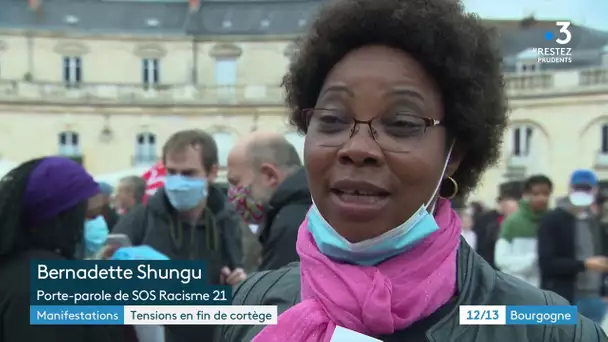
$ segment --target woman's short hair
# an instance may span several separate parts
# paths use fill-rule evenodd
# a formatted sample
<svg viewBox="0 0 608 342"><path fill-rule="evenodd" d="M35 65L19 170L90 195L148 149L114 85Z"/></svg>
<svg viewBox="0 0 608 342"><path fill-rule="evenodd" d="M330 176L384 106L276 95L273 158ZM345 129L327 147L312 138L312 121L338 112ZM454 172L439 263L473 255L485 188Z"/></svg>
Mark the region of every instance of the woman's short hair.
<svg viewBox="0 0 608 342"><path fill-rule="evenodd" d="M304 109L314 107L325 79L332 68L350 51L366 45L384 45L401 50L413 56L435 80L442 94L445 126L449 137L455 140L465 154L459 168L453 176L458 183L461 194L465 194L475 187L483 171L498 160L503 133L508 120L500 53L496 46L493 30L485 25L476 15L466 14L460 1L433 0L336 0L325 6L312 26L310 31L299 43L299 49L283 81L287 96L286 101L291 109L290 120L300 131L306 132L306 121L300 112Z"/></svg>

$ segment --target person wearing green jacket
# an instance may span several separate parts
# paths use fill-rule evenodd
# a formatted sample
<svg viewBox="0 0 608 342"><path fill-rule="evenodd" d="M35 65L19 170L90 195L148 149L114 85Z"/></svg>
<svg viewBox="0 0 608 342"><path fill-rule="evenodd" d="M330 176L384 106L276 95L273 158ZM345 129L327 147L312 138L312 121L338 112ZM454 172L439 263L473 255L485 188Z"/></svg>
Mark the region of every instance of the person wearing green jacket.
<svg viewBox="0 0 608 342"><path fill-rule="evenodd" d="M524 185L524 196L519 205L519 209L505 220L501 228L500 236L496 244L495 253L495 262L498 268L503 272L526 281L535 286L540 286L540 274L538 266L537 241L537 229L540 219L547 210L553 187L551 180L543 175L535 175L527 179Z"/></svg>

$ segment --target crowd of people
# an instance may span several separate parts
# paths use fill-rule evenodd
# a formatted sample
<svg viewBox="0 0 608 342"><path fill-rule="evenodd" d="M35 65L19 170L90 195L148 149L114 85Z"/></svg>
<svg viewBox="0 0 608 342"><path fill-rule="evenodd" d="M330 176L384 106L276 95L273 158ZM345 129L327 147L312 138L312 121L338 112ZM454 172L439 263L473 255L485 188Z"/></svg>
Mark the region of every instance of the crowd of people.
<svg viewBox="0 0 608 342"><path fill-rule="evenodd" d="M572 173L571 193L553 209L548 208L554 184L545 176L532 176L526 181L522 197L501 193L496 210L483 210L478 203L458 212L450 202L457 195L466 196L477 184L484 170L499 158L501 138L509 117L500 62L491 31L474 15L466 14L459 2L439 0L341 0L326 3L303 40L284 80L291 124L306 135L304 161L286 138L274 132L254 132L237 143L228 159L228 191L218 184L218 147L210 134L197 128L174 133L162 147L163 185L147 198L146 182L137 175L123 179L115 186L97 183L81 165L63 157L45 157L25 162L7 174L0 183L0 342L42 341L237 342L329 342L338 326L386 341L539 342L585 342L608 341L599 323L606 307L601 300L604 273L608 270L603 230L594 201L598 190L597 177L588 169ZM33 326L29 324L29 261L36 259L119 259L135 249L139 258L207 261L209 283L235 286L233 305L277 305L279 310L278 324L265 326L165 326L154 333L136 326ZM460 305L565 305L575 303L582 314L574 325L460 325L458 311ZM109 234L125 235L133 246L119 249L107 243Z"/></svg>
<svg viewBox="0 0 608 342"><path fill-rule="evenodd" d="M94 341L133 341L149 330L111 327L106 332L103 327L74 329L29 325L28 262L34 259L96 259L111 258L115 248L106 244L109 234L126 235L133 246L147 246L171 260L203 260L208 263L207 272L211 284L236 285L245 279L247 272L280 268L299 259L295 246L298 229L312 203L305 172L296 149L281 134L257 132L245 137L230 153L228 179L230 186L228 192L215 182L218 171L218 149L211 135L201 130L186 130L175 133L165 144L162 153L162 165L166 174L163 187L146 199L146 181L139 175L122 178L115 187L106 183L97 183L83 167L70 159L61 157L45 157L25 162L7 174L0 183L0 217L2 238L0 244L0 276L11 281L0 284L0 314L2 318L1 341L10 342L23 339L53 341L72 337L76 340L90 339ZM213 337L215 327L169 326L163 332L163 341L176 342L199 341L202 336Z"/></svg>
<svg viewBox="0 0 608 342"><path fill-rule="evenodd" d="M523 184L522 195L518 195L519 191L509 194L502 194L498 199L497 209L485 210L478 204L472 204L462 213L463 233L466 241L494 268L525 281L534 286L553 291L578 306L580 313L600 324L603 320L606 312L605 296L607 283L605 277L608 271L608 229L605 218L604 200L599 193L599 181L593 171L583 169L572 172L569 186L570 192L568 196L556 199L555 209L550 209L550 203L553 187L552 181L544 175L535 175L528 178Z"/></svg>

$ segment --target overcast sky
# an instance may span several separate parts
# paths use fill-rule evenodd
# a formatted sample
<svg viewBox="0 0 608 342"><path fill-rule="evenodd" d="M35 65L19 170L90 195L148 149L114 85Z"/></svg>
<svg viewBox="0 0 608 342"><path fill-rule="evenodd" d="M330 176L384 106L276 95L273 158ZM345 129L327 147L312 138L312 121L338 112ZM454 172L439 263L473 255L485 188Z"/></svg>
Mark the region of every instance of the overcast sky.
<svg viewBox="0 0 608 342"><path fill-rule="evenodd" d="M510 0L506 1L492 0L463 0L468 11L478 13L481 17L491 19L516 19L534 13L537 19L545 19L570 20L577 24L591 27L602 30L608 31L608 0Z"/></svg>

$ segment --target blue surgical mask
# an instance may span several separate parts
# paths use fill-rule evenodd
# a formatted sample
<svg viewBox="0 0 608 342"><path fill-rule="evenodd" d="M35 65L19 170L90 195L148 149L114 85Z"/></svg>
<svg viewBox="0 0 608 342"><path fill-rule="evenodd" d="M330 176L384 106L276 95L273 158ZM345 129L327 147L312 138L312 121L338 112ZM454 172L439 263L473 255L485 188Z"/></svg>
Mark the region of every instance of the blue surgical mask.
<svg viewBox="0 0 608 342"><path fill-rule="evenodd" d="M356 243L351 243L339 234L322 216L314 203L307 216L308 220L308 228L321 252L332 259L363 266L371 266L376 265L413 247L440 228L431 213L434 211L434 205L429 211L429 207L438 191L446 170L453 146L449 150L439 181L428 202L424 204L409 218L405 222L393 229L377 237Z"/></svg>
<svg viewBox="0 0 608 342"><path fill-rule="evenodd" d="M169 201L174 208L179 211L186 211L195 208L201 201L207 197L208 187L206 179L197 178L180 175L170 175L165 177L164 186L165 192Z"/></svg>
<svg viewBox="0 0 608 342"><path fill-rule="evenodd" d="M85 254L85 258L91 257L98 253L105 244L109 233L109 230L106 222L103 216L100 215L93 219L90 219L85 222L84 233Z"/></svg>

